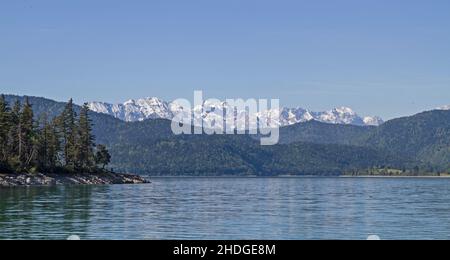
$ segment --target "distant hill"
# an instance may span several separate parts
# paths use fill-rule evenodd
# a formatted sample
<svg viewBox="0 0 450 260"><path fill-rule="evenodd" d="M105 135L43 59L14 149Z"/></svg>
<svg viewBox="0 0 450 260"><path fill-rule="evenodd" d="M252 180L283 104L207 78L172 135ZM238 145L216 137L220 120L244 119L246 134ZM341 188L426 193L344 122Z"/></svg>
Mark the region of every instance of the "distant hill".
<svg viewBox="0 0 450 260"><path fill-rule="evenodd" d="M120 159L115 162L117 167L132 172L146 173L156 175L237 175L258 175L267 176L284 174L303 175L337 175L346 170L363 168L391 166L401 166L403 161L386 153L371 148L336 145L329 145L306 143L297 143L288 145L262 146L256 141L246 136L180 136L149 143L141 142L137 143L121 142L110 147L116 157Z"/></svg>
<svg viewBox="0 0 450 260"><path fill-rule="evenodd" d="M366 145L382 149L386 149L398 155L417 160L436 167L441 170L450 170L450 111L440 110L435 110L418 114L413 116L396 119L389 121L371 131L367 137L362 142Z"/></svg>
<svg viewBox="0 0 450 260"><path fill-rule="evenodd" d="M362 145L367 135L373 131L377 127L367 126L344 125L340 124L329 124L315 121L306 122L284 127L280 129L280 143L285 144L300 142L305 142L321 144L329 144Z"/></svg>
<svg viewBox="0 0 450 260"><path fill-rule="evenodd" d="M377 127L365 127L346 125L337 125L325 124L318 122L311 122L289 126L281 129L281 143L306 142L329 144L341 144L370 147L375 149L387 151L402 158L406 158L410 161L417 161L417 163L427 168L442 171L446 171L450 170L450 110L435 110L425 112L412 116L400 118L388 121Z"/></svg>
<svg viewBox="0 0 450 260"><path fill-rule="evenodd" d="M45 113L51 118L52 118L58 115L64 110L65 102L58 102L48 99L39 97L27 96L27 97L32 105L33 103L33 108L36 119L37 118L44 113ZM11 106L17 101L24 103L26 97L22 96L10 95L5 95L6 100ZM80 109L80 107L77 107L77 113Z"/></svg>

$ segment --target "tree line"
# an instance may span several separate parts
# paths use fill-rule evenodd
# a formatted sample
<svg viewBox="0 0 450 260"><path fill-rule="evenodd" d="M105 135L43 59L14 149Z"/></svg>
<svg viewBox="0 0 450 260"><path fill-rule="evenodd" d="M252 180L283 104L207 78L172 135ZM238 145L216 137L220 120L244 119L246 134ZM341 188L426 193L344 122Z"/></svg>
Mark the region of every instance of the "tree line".
<svg viewBox="0 0 450 260"><path fill-rule="evenodd" d="M45 113L35 120L33 109L27 97L23 103L16 101L11 107L6 101L5 97L1 94L0 99L0 173L33 173L37 172L50 173L72 173L81 172L85 173L104 172L106 166L110 163L111 157L108 151L104 145L96 145L92 130L92 123L89 117L89 110L87 104L83 105L78 116L71 98L61 114L50 120Z"/></svg>

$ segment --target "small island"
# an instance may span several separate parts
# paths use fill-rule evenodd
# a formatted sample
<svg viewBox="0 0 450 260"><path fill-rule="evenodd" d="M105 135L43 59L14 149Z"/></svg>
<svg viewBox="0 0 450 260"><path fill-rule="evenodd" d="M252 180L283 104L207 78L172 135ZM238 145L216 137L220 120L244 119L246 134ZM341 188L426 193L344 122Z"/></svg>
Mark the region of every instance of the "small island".
<svg viewBox="0 0 450 260"><path fill-rule="evenodd" d="M2 94L0 98L0 187L25 186L72 185L130 184L149 183L145 179L139 176L130 174L118 174L106 169L111 160L111 156L104 145L96 145L92 130L92 125L89 115L89 110L86 104L81 108L77 116L72 99L68 102L62 113L52 118L45 114L41 115L36 119L31 104L27 98L22 105L18 100L11 108Z"/></svg>

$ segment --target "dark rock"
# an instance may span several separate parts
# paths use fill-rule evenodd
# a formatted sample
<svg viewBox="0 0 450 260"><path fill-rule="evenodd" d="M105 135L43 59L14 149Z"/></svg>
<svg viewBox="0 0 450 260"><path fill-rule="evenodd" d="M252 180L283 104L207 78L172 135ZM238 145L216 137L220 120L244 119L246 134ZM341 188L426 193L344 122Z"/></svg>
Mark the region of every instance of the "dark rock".
<svg viewBox="0 0 450 260"><path fill-rule="evenodd" d="M0 187L30 186L43 186L66 185L98 185L121 184L139 184L150 183L146 179L138 175L126 174L101 173L93 174L47 174L38 173L34 174L0 174Z"/></svg>

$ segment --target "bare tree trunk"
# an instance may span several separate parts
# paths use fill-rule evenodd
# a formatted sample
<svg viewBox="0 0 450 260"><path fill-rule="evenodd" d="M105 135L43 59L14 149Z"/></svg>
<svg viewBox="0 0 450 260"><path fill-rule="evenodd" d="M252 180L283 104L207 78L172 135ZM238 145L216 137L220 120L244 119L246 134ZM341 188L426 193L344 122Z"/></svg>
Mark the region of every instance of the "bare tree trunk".
<svg viewBox="0 0 450 260"><path fill-rule="evenodd" d="M19 122L18 131L18 153L20 164L21 166L22 164L22 149L23 151L22 144L22 132L21 125Z"/></svg>
<svg viewBox="0 0 450 260"><path fill-rule="evenodd" d="M30 154L28 159L27 160L26 165L30 165L31 161L35 155L36 151L36 150L37 149L33 148L31 153Z"/></svg>

